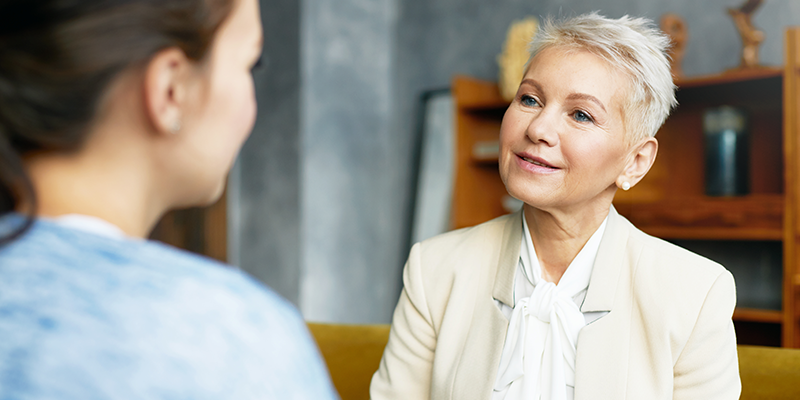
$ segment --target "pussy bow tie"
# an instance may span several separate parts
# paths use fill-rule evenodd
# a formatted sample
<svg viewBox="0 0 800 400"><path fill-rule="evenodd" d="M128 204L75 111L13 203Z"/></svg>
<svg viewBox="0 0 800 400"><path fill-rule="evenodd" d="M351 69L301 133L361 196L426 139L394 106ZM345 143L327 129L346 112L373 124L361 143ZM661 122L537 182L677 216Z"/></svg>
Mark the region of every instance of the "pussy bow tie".
<svg viewBox="0 0 800 400"><path fill-rule="evenodd" d="M562 287L539 279L530 297L521 299L516 303L510 320L494 391L501 391L508 388L505 399L542 399L565 400L567 395L567 385L574 389L576 346L579 332L585 325L585 318L572 298L583 288L577 287Z"/></svg>

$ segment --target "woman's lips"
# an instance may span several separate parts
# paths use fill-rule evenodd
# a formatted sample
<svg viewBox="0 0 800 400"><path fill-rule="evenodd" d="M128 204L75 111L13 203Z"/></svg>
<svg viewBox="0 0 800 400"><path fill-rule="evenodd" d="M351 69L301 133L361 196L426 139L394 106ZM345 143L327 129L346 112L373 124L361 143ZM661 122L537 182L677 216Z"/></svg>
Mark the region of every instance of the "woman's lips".
<svg viewBox="0 0 800 400"><path fill-rule="evenodd" d="M560 169L549 164L543 159L526 154L517 154L517 162L520 167L524 169L532 172L543 173L551 173L559 170Z"/></svg>

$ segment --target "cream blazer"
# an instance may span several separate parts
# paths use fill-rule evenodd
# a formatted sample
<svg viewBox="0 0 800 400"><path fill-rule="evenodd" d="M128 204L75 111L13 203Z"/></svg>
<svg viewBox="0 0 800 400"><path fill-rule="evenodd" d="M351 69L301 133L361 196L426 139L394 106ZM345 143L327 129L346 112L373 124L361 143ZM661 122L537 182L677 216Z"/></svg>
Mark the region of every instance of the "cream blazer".
<svg viewBox="0 0 800 400"><path fill-rule="evenodd" d="M582 312L609 312L582 329L577 340L575 400L632 399L738 399L740 394L736 341L732 320L736 297L733 276L720 265L669 243L643 233L612 208L596 259L586 297L581 307ZM494 300L513 307L513 282L518 263L522 229L522 212L517 212L474 227L447 233L414 245L404 270L404 287L394 314L390 336L379 369L372 378L370 393L373 400L469 399L490 400L509 323Z"/></svg>

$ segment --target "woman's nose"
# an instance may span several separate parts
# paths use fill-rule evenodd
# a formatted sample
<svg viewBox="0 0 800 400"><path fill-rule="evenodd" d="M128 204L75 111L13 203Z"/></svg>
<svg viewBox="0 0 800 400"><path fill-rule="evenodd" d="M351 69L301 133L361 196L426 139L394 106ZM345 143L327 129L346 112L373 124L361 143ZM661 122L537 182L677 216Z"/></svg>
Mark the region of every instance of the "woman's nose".
<svg viewBox="0 0 800 400"><path fill-rule="evenodd" d="M526 134L529 139L534 143L540 143L552 147L558 144L559 137L558 132L558 114L545 108L538 113L532 116L527 127Z"/></svg>

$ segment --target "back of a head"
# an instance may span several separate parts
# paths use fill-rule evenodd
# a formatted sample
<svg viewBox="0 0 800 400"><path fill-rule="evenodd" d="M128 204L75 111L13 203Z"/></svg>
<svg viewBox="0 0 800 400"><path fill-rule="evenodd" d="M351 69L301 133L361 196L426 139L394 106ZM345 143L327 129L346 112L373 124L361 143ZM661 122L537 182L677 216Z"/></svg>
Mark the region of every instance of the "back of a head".
<svg viewBox="0 0 800 400"><path fill-rule="evenodd" d="M606 18L595 12L561 20L548 19L541 26L531 45L531 59L546 48L555 47L588 51L605 60L610 66L623 72L631 81L631 93L626 101L625 112L630 138L635 140L654 136L676 104L675 91L667 53L670 43L669 38L648 19L625 16L618 19Z"/></svg>
<svg viewBox="0 0 800 400"><path fill-rule="evenodd" d="M36 198L31 181L25 171L23 159L27 154L42 152L77 152L85 142L95 114L111 82L123 72L142 67L160 50L176 46L192 61L201 61L207 55L215 33L232 9L233 0L95 0L69 1L44 0L7 0L0 3L0 216L16 210L22 210L31 215L35 214ZM0 244L13 239L26 229L27 225L8 237L0 239Z"/></svg>

